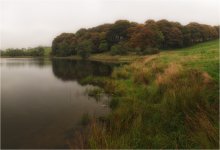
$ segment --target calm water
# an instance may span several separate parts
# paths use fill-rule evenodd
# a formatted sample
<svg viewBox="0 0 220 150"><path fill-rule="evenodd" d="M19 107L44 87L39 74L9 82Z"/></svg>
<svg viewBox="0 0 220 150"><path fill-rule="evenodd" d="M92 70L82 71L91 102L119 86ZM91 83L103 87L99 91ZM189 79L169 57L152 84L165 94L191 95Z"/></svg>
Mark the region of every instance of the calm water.
<svg viewBox="0 0 220 150"><path fill-rule="evenodd" d="M2 148L68 148L68 135L79 123L83 114L87 113L91 116L103 116L109 112L109 108L103 106L108 103L109 98L107 96L103 96L102 100L98 102L86 94L86 90L95 87L91 85L81 85L80 81L84 78L91 75L96 76L108 76L112 71L112 65L98 62L85 61L37 59L19 58L7 58L1 59L1 142Z"/></svg>

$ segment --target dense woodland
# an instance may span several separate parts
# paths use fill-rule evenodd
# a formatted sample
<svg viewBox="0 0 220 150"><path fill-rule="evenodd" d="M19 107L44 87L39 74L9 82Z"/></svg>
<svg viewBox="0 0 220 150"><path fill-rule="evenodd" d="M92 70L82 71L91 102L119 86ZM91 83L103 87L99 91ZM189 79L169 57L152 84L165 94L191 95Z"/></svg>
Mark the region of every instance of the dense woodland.
<svg viewBox="0 0 220 150"><path fill-rule="evenodd" d="M19 49L17 48L15 49L11 48L7 49L4 51L0 51L2 57L3 56L7 56L14 57L25 56L40 57L44 56L46 48L47 49L49 48L47 47L37 47L33 48L24 49L26 48Z"/></svg>
<svg viewBox="0 0 220 150"><path fill-rule="evenodd" d="M83 28L79 30L75 33L63 33L58 36L53 40L52 45L52 55L57 56L64 56L79 55L85 58L93 53L97 53L108 52L113 55L120 55L125 54L129 52L134 52L137 54L146 54L157 53L158 49L162 49L179 48L189 46L194 44L211 40L219 37L219 26L212 26L193 22L186 25L182 25L177 22L173 22L165 20L153 21L155 20L148 20L143 24L139 24L134 22L130 22L126 20L119 20L112 24L105 24L95 27L87 29Z"/></svg>

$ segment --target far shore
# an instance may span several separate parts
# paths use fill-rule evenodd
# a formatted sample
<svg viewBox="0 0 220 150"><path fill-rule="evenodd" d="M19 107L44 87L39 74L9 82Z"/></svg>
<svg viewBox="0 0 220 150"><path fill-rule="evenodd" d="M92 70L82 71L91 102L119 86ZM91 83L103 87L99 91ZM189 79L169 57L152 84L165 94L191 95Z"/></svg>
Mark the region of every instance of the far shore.
<svg viewBox="0 0 220 150"><path fill-rule="evenodd" d="M144 56L137 55L135 54L119 55L113 55L115 56L108 54L93 54L88 58L84 60L87 60L94 61L111 62L130 62L134 61L138 59L144 58ZM60 57L56 56L47 56L41 57L25 56L16 56L12 57L8 56L1 56L0 58L42 58L59 59L66 59L79 60L83 60L80 56L75 55L75 56Z"/></svg>

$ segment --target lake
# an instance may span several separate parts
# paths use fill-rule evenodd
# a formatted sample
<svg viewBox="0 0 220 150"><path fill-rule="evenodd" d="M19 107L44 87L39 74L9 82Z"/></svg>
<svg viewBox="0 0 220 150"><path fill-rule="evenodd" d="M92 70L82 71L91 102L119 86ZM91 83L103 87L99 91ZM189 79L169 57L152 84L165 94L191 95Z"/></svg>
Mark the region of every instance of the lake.
<svg viewBox="0 0 220 150"><path fill-rule="evenodd" d="M2 58L1 61L1 137L1 144L2 148L15 148L28 149L32 148L36 149L42 148L47 149L64 148L68 148L68 134L78 126L83 115L88 114L91 116L99 117L108 114L110 110L107 106L110 98L104 95L99 102L93 98L88 96L88 90L96 87L92 85L82 85L80 81L89 76L110 76L114 66L113 64L89 61L82 61L58 59L51 59L15 58Z"/></svg>

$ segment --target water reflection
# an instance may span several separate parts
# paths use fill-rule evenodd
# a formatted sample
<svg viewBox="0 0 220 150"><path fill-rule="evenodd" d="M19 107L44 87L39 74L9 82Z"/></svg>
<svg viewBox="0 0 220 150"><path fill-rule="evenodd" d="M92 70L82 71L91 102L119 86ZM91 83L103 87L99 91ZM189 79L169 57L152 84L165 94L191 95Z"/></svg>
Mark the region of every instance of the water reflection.
<svg viewBox="0 0 220 150"><path fill-rule="evenodd" d="M75 60L67 60L56 59L52 60L52 67L54 75L64 81L72 80L76 80L78 81L89 76L107 76L111 74L113 66L115 66L115 64L105 63L93 61Z"/></svg>
<svg viewBox="0 0 220 150"><path fill-rule="evenodd" d="M38 67L40 68L45 67L49 65L51 65L51 63L50 59L38 58L6 58L8 59L4 58L0 58L1 59L0 64L1 62L1 67L6 66L9 68L10 66L10 68L17 67L32 66Z"/></svg>
<svg viewBox="0 0 220 150"><path fill-rule="evenodd" d="M66 135L68 131L76 127L83 114L87 113L92 116L102 116L109 112L109 108L103 106L103 104L107 99L98 104L94 98L89 98L85 91L94 86L88 85L80 85L77 81L87 76L93 75L94 76L105 76L111 74L112 69L112 65L103 63L82 61L64 60L36 59L11 59L5 58L1 60L1 141L1 148L20 148L24 149L49 148L55 149L56 148L68 148L68 144L66 140Z"/></svg>

